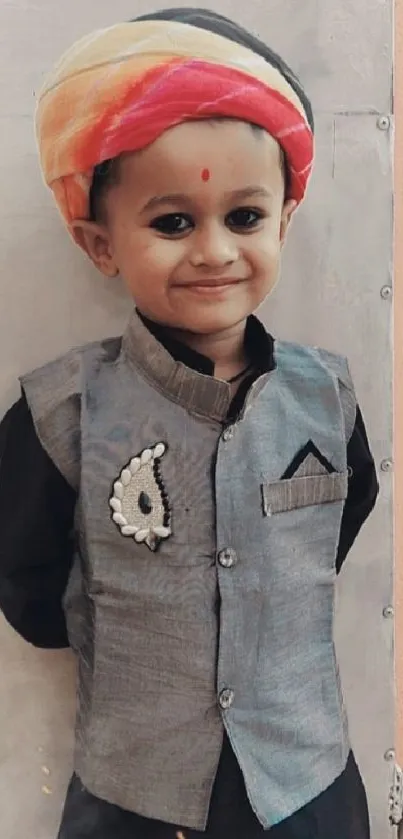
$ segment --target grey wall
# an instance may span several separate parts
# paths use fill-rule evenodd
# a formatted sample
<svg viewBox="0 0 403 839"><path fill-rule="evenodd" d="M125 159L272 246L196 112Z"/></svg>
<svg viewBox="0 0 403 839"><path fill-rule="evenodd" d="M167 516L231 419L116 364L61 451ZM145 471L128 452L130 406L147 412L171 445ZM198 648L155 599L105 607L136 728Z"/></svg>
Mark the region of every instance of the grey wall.
<svg viewBox="0 0 403 839"><path fill-rule="evenodd" d="M309 196L296 221L284 256L282 280L261 313L274 335L328 347L348 355L378 468L391 455L392 415L391 388L391 300L381 297L381 288L391 283L391 217L392 211L391 132L378 128L378 115L391 116L392 53L391 40L392 0L274 0L249 3L205 0L204 4L236 18L266 39L299 72L314 100L317 124L317 167ZM38 171L32 124L34 97L47 70L73 40L89 31L170 3L129 0L70 0L0 1L0 269L0 415L18 395L17 376L77 343L120 331L130 304L119 284L99 277L66 236ZM74 716L74 664L69 652L39 652L29 647L2 622L0 626L0 787L1 839L54 839L71 764L72 728ZM392 475L380 470L380 495L377 507L352 550L338 584L337 639L354 745L370 797L373 839L388 838L387 801L392 766L383 756L393 745L392 621L382 615L392 598Z"/></svg>

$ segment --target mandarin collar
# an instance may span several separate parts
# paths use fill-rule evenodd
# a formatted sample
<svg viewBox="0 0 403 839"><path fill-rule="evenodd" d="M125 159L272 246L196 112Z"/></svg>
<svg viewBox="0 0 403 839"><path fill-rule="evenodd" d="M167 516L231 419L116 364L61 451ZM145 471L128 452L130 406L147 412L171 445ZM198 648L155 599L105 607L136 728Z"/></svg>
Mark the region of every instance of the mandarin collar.
<svg viewBox="0 0 403 839"><path fill-rule="evenodd" d="M214 363L211 359L196 351L177 339L173 338L165 327L145 317L140 311L136 310L138 315L147 328L172 356L176 361L180 361L192 369L209 376L214 376ZM274 366L274 340L257 317L250 315L247 320L245 334L245 346L246 354L258 375L271 371Z"/></svg>
<svg viewBox="0 0 403 839"><path fill-rule="evenodd" d="M172 338L164 327L150 321L135 309L122 338L122 352L149 382L168 398L186 408L190 413L223 423L227 417L232 398L230 385L224 381L213 377L214 365L211 360L191 349L178 340ZM244 340L248 343L248 354L256 368L259 376L268 373L275 367L273 346L274 341L257 318L249 316Z"/></svg>

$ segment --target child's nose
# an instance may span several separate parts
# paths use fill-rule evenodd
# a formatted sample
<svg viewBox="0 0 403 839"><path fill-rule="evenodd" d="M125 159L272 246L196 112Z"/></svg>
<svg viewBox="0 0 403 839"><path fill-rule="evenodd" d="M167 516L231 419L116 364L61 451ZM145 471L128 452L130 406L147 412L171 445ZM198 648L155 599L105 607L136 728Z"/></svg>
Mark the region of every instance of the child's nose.
<svg viewBox="0 0 403 839"><path fill-rule="evenodd" d="M222 268L235 262L239 256L239 249L234 234L217 224L199 231L193 236L192 251L190 260L193 266L197 267L203 265L214 268Z"/></svg>

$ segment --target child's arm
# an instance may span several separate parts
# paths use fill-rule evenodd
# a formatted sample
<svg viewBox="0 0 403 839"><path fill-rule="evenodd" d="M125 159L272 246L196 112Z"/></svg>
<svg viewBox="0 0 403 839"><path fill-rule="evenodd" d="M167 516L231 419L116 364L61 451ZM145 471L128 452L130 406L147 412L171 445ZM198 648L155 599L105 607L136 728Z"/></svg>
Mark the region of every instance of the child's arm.
<svg viewBox="0 0 403 839"><path fill-rule="evenodd" d="M336 565L338 573L360 530L375 505L379 489L374 460L370 450L364 422L359 407L357 407L356 423L347 448L347 461L351 471L348 493L343 513Z"/></svg>
<svg viewBox="0 0 403 839"><path fill-rule="evenodd" d="M68 646L68 642L62 600L71 567L73 549L72 536L76 494L57 469L39 442L26 398L23 394L5 416L0 425L0 608L13 628L28 641L38 647L56 648Z"/></svg>

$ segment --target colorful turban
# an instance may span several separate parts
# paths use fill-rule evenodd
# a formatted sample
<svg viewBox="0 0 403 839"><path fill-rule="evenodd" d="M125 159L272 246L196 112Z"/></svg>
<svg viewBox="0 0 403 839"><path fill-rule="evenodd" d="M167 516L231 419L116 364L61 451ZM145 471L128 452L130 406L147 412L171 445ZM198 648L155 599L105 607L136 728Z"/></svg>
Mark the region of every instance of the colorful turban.
<svg viewBox="0 0 403 839"><path fill-rule="evenodd" d="M41 165L45 181L52 191L64 219L71 232L71 221L89 218L89 197L95 166L124 152L140 150L154 141L166 130L185 121L216 117L231 117L257 124L267 130L283 148L288 169L289 195L299 202L303 199L313 162L313 122L310 104L300 84L286 64L257 38L227 18L207 10L186 8L161 11L93 33L77 42L61 59L47 80L39 96L36 114L36 130Z"/></svg>

